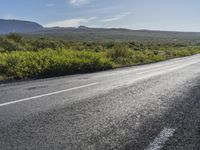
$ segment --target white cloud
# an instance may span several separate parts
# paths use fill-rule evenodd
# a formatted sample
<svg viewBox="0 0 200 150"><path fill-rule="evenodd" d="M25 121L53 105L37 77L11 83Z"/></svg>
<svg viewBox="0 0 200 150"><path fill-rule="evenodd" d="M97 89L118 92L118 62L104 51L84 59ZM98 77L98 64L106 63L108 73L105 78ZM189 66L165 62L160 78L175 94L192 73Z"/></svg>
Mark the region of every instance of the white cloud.
<svg viewBox="0 0 200 150"><path fill-rule="evenodd" d="M88 3L92 0L69 0L70 4L77 6L83 5Z"/></svg>
<svg viewBox="0 0 200 150"><path fill-rule="evenodd" d="M46 4L46 7L54 7L56 5L53 3L48 3L50 4Z"/></svg>
<svg viewBox="0 0 200 150"><path fill-rule="evenodd" d="M92 21L97 19L97 17L91 17L87 19L87 22Z"/></svg>
<svg viewBox="0 0 200 150"><path fill-rule="evenodd" d="M86 19L84 18L70 19L59 21L52 22L47 24L47 25L44 26L49 27L77 27L85 23L87 23L98 18L95 17L91 17Z"/></svg>
<svg viewBox="0 0 200 150"><path fill-rule="evenodd" d="M108 18L101 20L103 22L110 22L119 20L131 14L130 12L126 12L124 13L123 13L119 15L118 15Z"/></svg>
<svg viewBox="0 0 200 150"><path fill-rule="evenodd" d="M16 17L14 15L10 14L5 14L3 17L3 19L15 19Z"/></svg>

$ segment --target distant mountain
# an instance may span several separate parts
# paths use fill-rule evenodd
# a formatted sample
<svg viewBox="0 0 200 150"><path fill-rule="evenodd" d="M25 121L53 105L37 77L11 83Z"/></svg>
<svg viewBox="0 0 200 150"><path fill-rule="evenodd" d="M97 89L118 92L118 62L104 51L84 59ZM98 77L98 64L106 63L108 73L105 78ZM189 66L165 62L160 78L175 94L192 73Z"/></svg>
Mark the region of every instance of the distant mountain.
<svg viewBox="0 0 200 150"><path fill-rule="evenodd" d="M71 41L155 41L171 42L186 41L184 42L192 41L196 41L200 42L200 33L198 32L183 32L167 31L163 31L143 30L135 30L120 28L91 28L84 26L80 26L77 28L72 28L74 27L66 28L62 27L46 28L41 29L43 30L38 30L34 32L32 32L29 34L36 36L53 37Z"/></svg>
<svg viewBox="0 0 200 150"><path fill-rule="evenodd" d="M5 34L13 32L21 33L32 32L34 31L43 29L43 25L42 27L40 24L33 22L28 21L14 20L10 20L0 19L0 34Z"/></svg>
<svg viewBox="0 0 200 150"><path fill-rule="evenodd" d="M82 25L77 28L73 27L61 27L45 28L40 25L40 24L33 22L28 21L12 20L6 20L0 19L0 34L6 34L11 32L24 33L28 35L33 36L57 38L69 41L142 41L142 42L146 41L175 42L196 42L200 43L200 33L198 32L183 32L167 31L163 31L141 30L135 30L120 28L93 28L87 27Z"/></svg>

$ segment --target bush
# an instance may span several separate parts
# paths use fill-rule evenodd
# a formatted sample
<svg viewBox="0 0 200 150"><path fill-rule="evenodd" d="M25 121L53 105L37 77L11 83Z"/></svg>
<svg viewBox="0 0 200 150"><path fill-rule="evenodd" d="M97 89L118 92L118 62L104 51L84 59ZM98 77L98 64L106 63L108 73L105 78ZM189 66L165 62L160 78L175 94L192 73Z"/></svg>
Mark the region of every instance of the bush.
<svg viewBox="0 0 200 150"><path fill-rule="evenodd" d="M57 41L55 41L43 38L39 38L41 39L38 39L33 42L32 43L32 50L36 51L45 49L50 48L55 50L64 48L64 46L61 42Z"/></svg>
<svg viewBox="0 0 200 150"><path fill-rule="evenodd" d="M22 36L18 35L20 34L15 33L11 33L6 36L9 40L10 39L14 41L14 42L18 42L18 43L22 41Z"/></svg>
<svg viewBox="0 0 200 150"><path fill-rule="evenodd" d="M149 42L145 41L141 42L137 41L123 42L105 41L107 42L87 42L65 41L54 39L45 38L27 37L22 36L13 33L5 36L0 36L0 80L5 79L15 79L32 78L47 77L64 75L68 74L90 72L94 71L103 70L115 67L120 67L126 65L142 64L160 61L172 58L186 56L194 54L200 53L200 48L199 43L190 44L180 43L169 43L155 42L151 41Z"/></svg>
<svg viewBox="0 0 200 150"><path fill-rule="evenodd" d="M2 38L0 41L0 48L1 46L0 50L1 48L3 52L3 50L11 51L15 51L21 49L22 50L23 49L21 45L18 43L17 43L14 41L10 39Z"/></svg>
<svg viewBox="0 0 200 150"><path fill-rule="evenodd" d="M1 73L0 75L6 76L10 78L20 79L24 78L47 77L62 75L70 74L78 72L88 72L107 69L112 68L112 64L109 60L104 57L102 53L84 52L85 51L80 52L63 50L57 51L52 50L50 49L49 49L37 52L27 52L20 51L8 53L0 53L0 67Z"/></svg>
<svg viewBox="0 0 200 150"><path fill-rule="evenodd" d="M125 45L118 43L119 44L115 44L112 49L108 50L107 51L107 56L113 59L114 60L115 60L121 57L124 58L128 57L130 53L130 52L126 45Z"/></svg>

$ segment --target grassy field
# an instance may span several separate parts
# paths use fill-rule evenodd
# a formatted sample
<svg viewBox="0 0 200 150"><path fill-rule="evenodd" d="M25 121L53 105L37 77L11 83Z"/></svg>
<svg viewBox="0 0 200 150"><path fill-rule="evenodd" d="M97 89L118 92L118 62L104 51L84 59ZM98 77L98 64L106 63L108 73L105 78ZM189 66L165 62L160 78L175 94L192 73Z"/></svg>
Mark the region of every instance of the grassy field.
<svg viewBox="0 0 200 150"><path fill-rule="evenodd" d="M160 42L137 43L133 41L125 42L113 42L69 42L54 39L40 38L26 38L16 34L8 34L10 35L0 37L0 80L26 79L33 78L41 78L59 76L78 73L82 73L91 72L109 69L119 67L130 65L142 64L161 61L173 58L187 56L195 54L200 53L200 47L198 43L193 44L189 43L185 44L186 43L170 43L166 44L166 43L161 44Z"/></svg>

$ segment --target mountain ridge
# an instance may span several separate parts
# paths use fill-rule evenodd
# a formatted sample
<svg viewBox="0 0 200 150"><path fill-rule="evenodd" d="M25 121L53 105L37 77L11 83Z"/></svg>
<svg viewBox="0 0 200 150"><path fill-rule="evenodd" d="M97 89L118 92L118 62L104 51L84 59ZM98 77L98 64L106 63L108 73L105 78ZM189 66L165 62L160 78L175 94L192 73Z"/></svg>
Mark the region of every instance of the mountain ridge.
<svg viewBox="0 0 200 150"><path fill-rule="evenodd" d="M164 40L174 41L181 39L180 40L188 41L192 41L194 40L199 42L200 40L200 32L191 32L171 31L151 30L143 29L139 30L135 30L123 28L92 28L81 25L78 27L57 27L47 28L37 23L29 21L13 20L6 20L0 19L0 34L7 34L12 32L21 33L32 36L47 37L58 38L70 41L104 41L108 40L121 41L131 41L133 40L138 41L149 40L147 41L155 40L159 40L166 41ZM2 26L2 22L6 23L6 25ZM15 25L11 25L14 21Z"/></svg>
<svg viewBox="0 0 200 150"><path fill-rule="evenodd" d="M23 20L9 19L0 19L0 34L7 34L13 32L21 33L32 32L34 31L43 29L43 26L35 22L27 21Z"/></svg>

